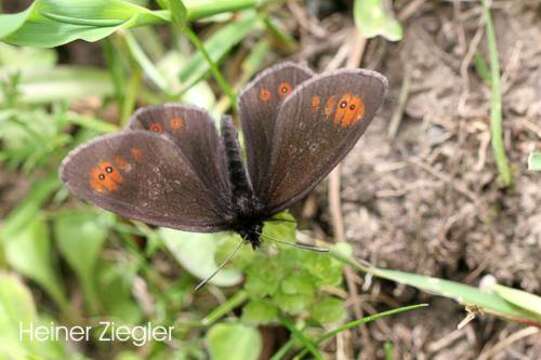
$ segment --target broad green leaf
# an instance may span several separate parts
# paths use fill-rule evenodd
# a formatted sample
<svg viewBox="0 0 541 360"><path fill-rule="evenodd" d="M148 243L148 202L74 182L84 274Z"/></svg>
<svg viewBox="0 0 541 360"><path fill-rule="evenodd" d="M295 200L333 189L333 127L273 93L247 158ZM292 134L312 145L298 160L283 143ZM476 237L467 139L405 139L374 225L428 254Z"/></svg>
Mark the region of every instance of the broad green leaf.
<svg viewBox="0 0 541 360"><path fill-rule="evenodd" d="M14 269L25 276L33 280L45 289L63 310L66 310L67 302L61 280L56 272L56 268L52 260L51 242L49 236L49 230L43 216L38 213L32 219L24 228L17 232L12 233L4 238L4 250L8 264Z"/></svg>
<svg viewBox="0 0 541 360"><path fill-rule="evenodd" d="M116 31L146 25L166 23L172 19L169 10L159 10L153 11L128 1L120 0L35 0L29 8L22 12L15 14L0 14L0 40L16 45L39 47L55 47L75 40L96 41L104 38ZM183 17L191 21L225 12L241 10L256 5L259 0L219 0L217 1L192 1L186 2L187 15Z"/></svg>
<svg viewBox="0 0 541 360"><path fill-rule="evenodd" d="M243 40L246 36L254 31L258 25L258 19L255 13L251 11L243 14L240 19L225 26L213 34L205 41L204 46L210 57L214 62L218 62L236 45ZM183 84L185 90L192 86L208 73L210 67L201 52L197 52L194 56L191 57L190 62L183 67L179 75L180 79Z"/></svg>
<svg viewBox="0 0 541 360"><path fill-rule="evenodd" d="M386 8L385 4L385 0L355 0L354 5L354 18L356 26L362 35L367 38L372 38L379 35L391 41L397 41L402 39L403 35L403 31L401 25L394 17L391 10Z"/></svg>
<svg viewBox="0 0 541 360"><path fill-rule="evenodd" d="M71 210L57 213L54 222L54 231L56 242L62 254L68 263L75 271L81 282L85 297L92 310L97 310L98 302L96 292L96 280L95 276L96 268L96 264L104 242L106 239L114 219L110 213L102 212L97 212L93 210Z"/></svg>
<svg viewBox="0 0 541 360"><path fill-rule="evenodd" d="M259 332L254 328L238 323L221 323L212 327L207 334L207 342L212 360L229 360L233 359L246 360L254 360L258 359L262 349L262 341Z"/></svg>
<svg viewBox="0 0 541 360"><path fill-rule="evenodd" d="M340 260L350 265L358 270L369 273L375 276L411 286L435 294L453 299L461 304L469 306L476 306L489 313L518 321L532 321L541 324L541 317L507 301L497 294L482 290L478 288L452 281L421 275L377 268L367 264L361 264L354 259L348 254L341 251L345 247L341 244L340 249L336 247L331 250L331 255Z"/></svg>
<svg viewBox="0 0 541 360"><path fill-rule="evenodd" d="M164 228L160 228L159 233L166 246L180 264L192 274L200 279L205 279L217 269L218 265L215 260L215 255L219 241L223 241L225 237L232 236L226 233L219 233L213 234L189 232ZM238 270L228 269L222 269L210 282L218 286L232 286L238 284L242 279L242 275Z"/></svg>
<svg viewBox="0 0 541 360"><path fill-rule="evenodd" d="M541 171L541 152L532 152L529 157L528 160L528 169L534 171Z"/></svg>
<svg viewBox="0 0 541 360"><path fill-rule="evenodd" d="M254 325L265 325L278 320L279 310L276 306L269 302L264 300L251 300L247 305L243 307L242 318L243 322Z"/></svg>
<svg viewBox="0 0 541 360"><path fill-rule="evenodd" d="M21 342L19 336L19 327L28 328L32 322L36 320L37 315L35 305L30 291L16 276L1 272L0 275L0 358L24 359L28 348L31 348L31 344L28 338L24 337Z"/></svg>
<svg viewBox="0 0 541 360"><path fill-rule="evenodd" d="M276 215L270 220L265 222L263 230L262 240L272 242L274 238L279 241L292 243L296 242L296 221L294 217L288 212L283 212Z"/></svg>
<svg viewBox="0 0 541 360"><path fill-rule="evenodd" d="M64 44L79 39L90 41L96 41L103 38L120 29L156 23L162 23L168 21L168 15L161 11L151 11L145 8L126 1L118 0L36 0L26 11L16 14L0 14L0 39L15 45L41 47L52 47Z"/></svg>
<svg viewBox="0 0 541 360"><path fill-rule="evenodd" d="M332 323L336 323L342 321L346 315L344 302L338 298L330 297L326 297L318 301L313 307L311 314L314 320L315 320L322 324Z"/></svg>
<svg viewBox="0 0 541 360"><path fill-rule="evenodd" d="M508 287L498 284L494 284L491 289L497 294L501 297L507 301L524 309L532 312L537 314L537 315L541 316L541 297L524 291Z"/></svg>
<svg viewBox="0 0 541 360"><path fill-rule="evenodd" d="M19 277L6 273L0 272L0 358L17 360L36 359L69 358L63 343L56 341L49 340L41 341L32 341L28 332L31 327L43 326L50 327L53 323L52 319L44 318L40 319L36 311L36 307L30 291L21 281Z"/></svg>
<svg viewBox="0 0 541 360"><path fill-rule="evenodd" d="M315 299L312 294L287 294L281 291L279 291L273 298L274 304L284 311L292 315L297 315L301 313L307 309L313 303Z"/></svg>

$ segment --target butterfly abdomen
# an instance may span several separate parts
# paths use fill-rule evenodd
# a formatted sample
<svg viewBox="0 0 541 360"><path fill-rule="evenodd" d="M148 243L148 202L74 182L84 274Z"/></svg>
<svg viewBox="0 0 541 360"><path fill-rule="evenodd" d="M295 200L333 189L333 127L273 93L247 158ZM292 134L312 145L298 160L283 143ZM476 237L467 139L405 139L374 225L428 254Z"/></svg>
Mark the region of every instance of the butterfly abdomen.
<svg viewBox="0 0 541 360"><path fill-rule="evenodd" d="M241 156L237 133L230 116L223 116L221 126L226 152L227 164L233 199L233 203L238 207L237 212L242 215L251 212L251 208L255 205L255 199L251 183L249 181L245 167Z"/></svg>

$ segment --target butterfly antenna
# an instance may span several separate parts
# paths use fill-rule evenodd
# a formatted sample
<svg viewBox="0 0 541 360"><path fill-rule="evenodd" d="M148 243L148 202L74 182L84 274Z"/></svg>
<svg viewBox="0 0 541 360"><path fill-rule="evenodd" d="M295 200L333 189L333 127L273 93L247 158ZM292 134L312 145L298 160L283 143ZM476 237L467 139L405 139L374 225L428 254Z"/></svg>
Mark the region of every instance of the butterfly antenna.
<svg viewBox="0 0 541 360"><path fill-rule="evenodd" d="M236 247L226 258L218 267L213 273L203 280L194 288L194 292L196 292L207 284L217 273L223 269L238 252L244 243L245 239L240 239L242 240L238 243Z"/></svg>
<svg viewBox="0 0 541 360"><path fill-rule="evenodd" d="M324 253L325 252L329 252L329 249L325 248L322 248L306 244L295 242L297 243L293 243L281 240L267 235L263 235L262 233L258 233L261 237L266 238L272 241L288 246L311 251Z"/></svg>

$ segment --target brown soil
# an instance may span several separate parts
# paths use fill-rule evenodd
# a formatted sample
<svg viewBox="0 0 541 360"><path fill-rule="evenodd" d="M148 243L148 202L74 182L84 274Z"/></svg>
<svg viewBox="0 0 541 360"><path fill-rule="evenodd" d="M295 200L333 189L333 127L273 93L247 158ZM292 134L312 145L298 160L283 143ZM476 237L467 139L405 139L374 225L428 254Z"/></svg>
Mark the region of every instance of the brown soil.
<svg viewBox="0 0 541 360"><path fill-rule="evenodd" d="M504 135L508 157L513 167L514 187L505 190L499 181L490 143L489 112L490 90L474 69L472 55L477 51L488 60L485 33L479 3L413 1L404 3L398 14L408 19L403 23L405 32L402 42L391 44L375 39L365 49L363 64L376 68L389 78L391 86L386 104L342 167L342 210L346 240L353 244L356 254L378 266L440 277L476 285L484 275L491 274L501 283L512 285L539 294L541 290L541 206L540 175L526 171L526 160L529 152L541 147L541 35L539 2L495 2L493 14L502 70ZM363 349L361 358L382 357L384 340L394 341L396 358L474 359L522 327L484 316L457 332L457 325L467 314L451 300L429 297L407 288L373 280L372 285L362 292L361 310L370 313L384 305L405 304L430 301L430 310L393 318L371 326L368 332L353 335L353 348ZM537 336L519 341L497 353L496 359L537 358L541 347L541 338ZM342 18L337 21L324 20L316 25L338 37L352 25ZM307 42L303 58L324 68L333 60L332 55L318 57L309 51L316 44ZM395 137L389 137L390 119L394 116L401 120ZM342 45L339 39L325 51L330 55ZM408 6L417 6L413 13L407 14ZM404 85L406 97L399 98ZM324 219L331 223L331 215Z"/></svg>

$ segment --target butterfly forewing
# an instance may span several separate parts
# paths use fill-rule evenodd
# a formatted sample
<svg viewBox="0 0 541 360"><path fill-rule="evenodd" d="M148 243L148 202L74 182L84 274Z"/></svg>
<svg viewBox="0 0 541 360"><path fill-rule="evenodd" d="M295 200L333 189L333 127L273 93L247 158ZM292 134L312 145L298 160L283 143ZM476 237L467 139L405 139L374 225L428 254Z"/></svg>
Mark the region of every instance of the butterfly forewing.
<svg viewBox="0 0 541 360"><path fill-rule="evenodd" d="M313 74L310 69L293 63L283 63L265 70L254 79L239 96L239 111L247 155L247 162L248 172L256 195L264 194L268 186L267 173L269 169L271 154L275 145L275 137L273 133L276 119L280 105L300 84L310 78Z"/></svg>
<svg viewBox="0 0 541 360"><path fill-rule="evenodd" d="M71 192L80 198L91 202L103 208L117 213L125 217L140 220L151 224L185 230L200 231L216 231L227 228L229 211L211 189L207 188L177 145L165 136L139 130L134 130L101 137L76 149L65 159L61 168L61 177Z"/></svg>
<svg viewBox="0 0 541 360"><path fill-rule="evenodd" d="M314 77L304 83L287 98L280 108L274 132L274 141L269 176L270 185L263 198L268 213L274 213L287 207L305 195L327 175L351 149L363 133L374 116L376 111L382 103L387 86L387 80L377 73L365 70L343 70Z"/></svg>
<svg viewBox="0 0 541 360"><path fill-rule="evenodd" d="M174 104L165 104L154 106L147 106L136 111L129 123L128 128L144 130L166 135L178 146L196 173L208 188L225 202L229 201L231 196L227 172L224 146L211 117L206 110L194 106Z"/></svg>

